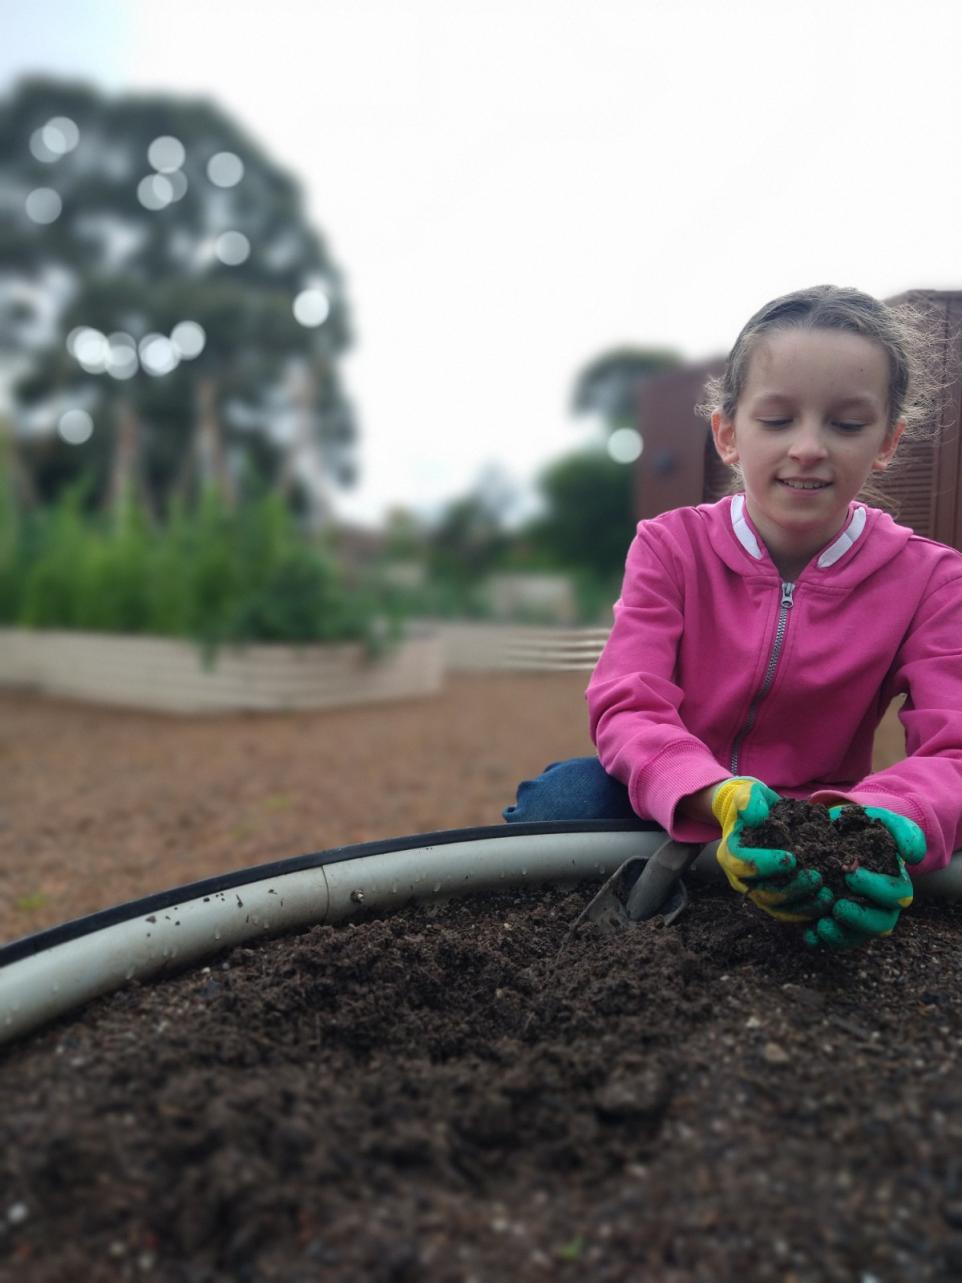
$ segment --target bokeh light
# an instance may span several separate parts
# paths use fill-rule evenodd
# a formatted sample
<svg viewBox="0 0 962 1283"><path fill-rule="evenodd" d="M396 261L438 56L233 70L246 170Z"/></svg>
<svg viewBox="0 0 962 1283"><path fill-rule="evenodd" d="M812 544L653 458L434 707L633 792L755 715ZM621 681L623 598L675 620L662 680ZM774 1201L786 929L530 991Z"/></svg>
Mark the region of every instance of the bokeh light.
<svg viewBox="0 0 962 1283"><path fill-rule="evenodd" d="M44 126L35 130L30 137L29 146L32 155L38 160L46 164L54 163L76 147L79 140L79 129L70 118L64 116L52 117Z"/></svg>
<svg viewBox="0 0 962 1283"><path fill-rule="evenodd" d="M607 449L611 458L618 463L629 464L637 460L643 452L643 441L641 436L634 428L624 427L616 430L612 433L607 443Z"/></svg>
<svg viewBox="0 0 962 1283"><path fill-rule="evenodd" d="M228 188L237 185L244 176L244 166L242 160L234 153L225 151L217 153L210 158L207 167L207 174L209 179L216 187Z"/></svg>
<svg viewBox="0 0 962 1283"><path fill-rule="evenodd" d="M65 345L70 355L76 357L76 343L79 338L88 331L89 327L83 326L79 326L72 329L68 334L65 341Z"/></svg>
<svg viewBox="0 0 962 1283"><path fill-rule="evenodd" d="M26 196L25 207L28 217L34 222L41 225L47 225L56 221L62 210L62 201L58 193L53 188L41 187L33 190Z"/></svg>
<svg viewBox="0 0 962 1283"><path fill-rule="evenodd" d="M138 199L145 208L152 211L161 210L171 203L174 198L172 182L164 175L160 174L151 174L144 177L138 185L137 192Z"/></svg>
<svg viewBox="0 0 962 1283"><path fill-rule="evenodd" d="M170 339L160 334L152 333L145 336L139 344L139 357L144 370L152 376L158 377L171 373L180 362L180 354Z"/></svg>
<svg viewBox="0 0 962 1283"><path fill-rule="evenodd" d="M154 139L148 147L147 158L154 169L163 174L169 173L182 169L186 156L185 148L180 140L173 136L165 135Z"/></svg>
<svg viewBox="0 0 962 1283"><path fill-rule="evenodd" d="M227 266L236 266L246 261L250 254L250 243L247 237L242 233L235 231L227 231L217 237L214 248L217 258Z"/></svg>
<svg viewBox="0 0 962 1283"><path fill-rule="evenodd" d="M202 326L192 321L183 321L175 325L171 333L171 341L181 358L190 359L197 357L203 350L206 343L206 335Z"/></svg>
<svg viewBox="0 0 962 1283"><path fill-rule="evenodd" d="M29 148L35 159L44 163L50 164L60 159L60 154L51 150L44 140L42 128L37 128L30 137Z"/></svg>
<svg viewBox="0 0 962 1283"><path fill-rule="evenodd" d="M65 412L58 421L57 430L60 437L65 442L72 445L80 445L89 440L93 433L94 425L91 416L85 411L81 409L72 409Z"/></svg>
<svg viewBox="0 0 962 1283"><path fill-rule="evenodd" d="M110 352L108 340L101 332L90 327L83 327L78 331L71 331L71 335L68 339L68 347L77 361L86 372L97 374L105 372L107 368Z"/></svg>
<svg viewBox="0 0 962 1283"><path fill-rule="evenodd" d="M330 302L325 292L318 287L310 287L297 295L293 303L293 314L300 325L307 327L317 327L325 321L330 312Z"/></svg>
<svg viewBox="0 0 962 1283"><path fill-rule="evenodd" d="M73 120L65 116L57 116L50 119L41 131L42 140L47 149L58 157L65 155L76 148L79 141L79 129Z"/></svg>
<svg viewBox="0 0 962 1283"><path fill-rule="evenodd" d="M121 380L131 379L137 373L139 366L136 343L132 336L124 332L118 332L110 335L107 341L108 346L107 361L107 373L116 379Z"/></svg>
<svg viewBox="0 0 962 1283"><path fill-rule="evenodd" d="M182 170L175 170L164 174L163 176L171 187L171 201L179 201L186 193L188 189L188 181L186 176Z"/></svg>

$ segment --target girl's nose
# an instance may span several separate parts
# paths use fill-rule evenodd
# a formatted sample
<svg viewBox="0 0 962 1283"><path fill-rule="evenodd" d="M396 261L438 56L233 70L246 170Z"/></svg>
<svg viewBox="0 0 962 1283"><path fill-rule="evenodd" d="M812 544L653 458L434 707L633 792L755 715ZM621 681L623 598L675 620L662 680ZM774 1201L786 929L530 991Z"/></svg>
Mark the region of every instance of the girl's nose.
<svg viewBox="0 0 962 1283"><path fill-rule="evenodd" d="M794 459L801 460L815 460L823 458L827 454L824 442L823 436L819 428L813 425L800 424L797 430L793 435L789 448L789 456Z"/></svg>

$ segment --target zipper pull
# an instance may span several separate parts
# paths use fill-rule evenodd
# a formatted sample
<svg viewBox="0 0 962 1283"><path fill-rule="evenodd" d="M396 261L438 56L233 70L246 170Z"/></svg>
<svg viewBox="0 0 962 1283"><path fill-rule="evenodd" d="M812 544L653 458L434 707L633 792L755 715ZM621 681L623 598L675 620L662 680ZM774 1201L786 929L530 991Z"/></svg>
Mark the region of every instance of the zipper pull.
<svg viewBox="0 0 962 1283"><path fill-rule="evenodd" d="M780 607L793 607L793 595L795 588L794 582L783 582L781 585L781 594Z"/></svg>

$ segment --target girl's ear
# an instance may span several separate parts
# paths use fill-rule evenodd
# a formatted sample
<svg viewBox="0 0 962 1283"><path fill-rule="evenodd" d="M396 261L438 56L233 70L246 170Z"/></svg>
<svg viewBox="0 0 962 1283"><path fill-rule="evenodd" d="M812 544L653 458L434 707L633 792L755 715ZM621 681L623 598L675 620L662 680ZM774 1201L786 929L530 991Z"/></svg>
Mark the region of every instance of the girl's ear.
<svg viewBox="0 0 962 1283"><path fill-rule="evenodd" d="M899 420L885 438L881 448L875 457L872 466L873 471L883 471L887 469L895 453L900 438L905 429L905 420Z"/></svg>
<svg viewBox="0 0 962 1283"><path fill-rule="evenodd" d="M738 452L735 440L735 428L733 423L725 417L722 411L714 410L711 416L711 429L716 450L719 456L724 463L731 466L738 462Z"/></svg>

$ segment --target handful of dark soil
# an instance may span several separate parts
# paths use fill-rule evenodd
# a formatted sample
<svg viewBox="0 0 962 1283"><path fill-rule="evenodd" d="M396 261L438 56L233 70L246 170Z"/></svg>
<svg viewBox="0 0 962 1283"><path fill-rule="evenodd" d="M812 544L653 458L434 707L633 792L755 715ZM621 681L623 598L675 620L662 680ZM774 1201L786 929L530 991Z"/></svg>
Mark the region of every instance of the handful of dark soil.
<svg viewBox="0 0 962 1283"><path fill-rule="evenodd" d="M846 805L837 821L832 823L825 805L794 799L783 799L771 807L769 818L761 824L744 830L741 844L766 849L781 849L794 853L799 869L813 869L821 873L825 885L838 897L860 900L847 886L843 877L859 868L894 876L899 872L897 847L890 833L881 822L868 816L861 806Z"/></svg>

